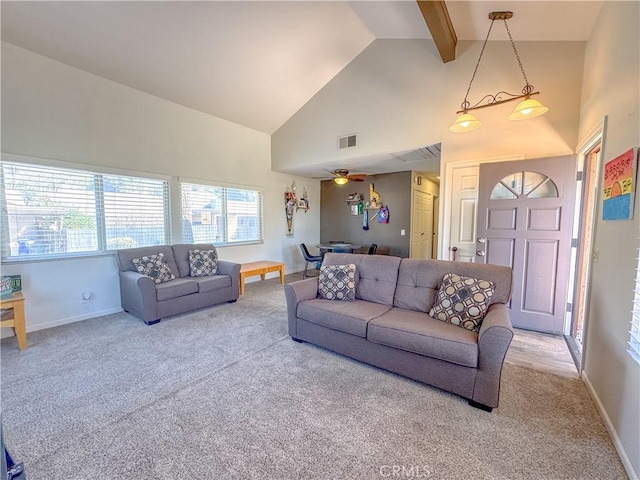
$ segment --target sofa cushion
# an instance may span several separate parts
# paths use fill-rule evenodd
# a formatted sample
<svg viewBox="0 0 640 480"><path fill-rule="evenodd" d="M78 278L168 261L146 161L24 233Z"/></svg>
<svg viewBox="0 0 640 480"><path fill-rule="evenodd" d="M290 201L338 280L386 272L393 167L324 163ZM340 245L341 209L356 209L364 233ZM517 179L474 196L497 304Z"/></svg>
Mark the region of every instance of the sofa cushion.
<svg viewBox="0 0 640 480"><path fill-rule="evenodd" d="M478 358L478 334L434 319L424 313L394 307L384 314L370 321L368 325L367 339L372 342L435 358L469 367L477 368Z"/></svg>
<svg viewBox="0 0 640 480"><path fill-rule="evenodd" d="M207 292L229 287L231 286L231 279L229 275L212 275L214 276L197 277L196 281L198 286L198 292Z"/></svg>
<svg viewBox="0 0 640 480"><path fill-rule="evenodd" d="M201 250L195 249L193 250L189 250L189 275L192 277L196 277L209 276L217 274L217 264L218 258L216 250Z"/></svg>
<svg viewBox="0 0 640 480"><path fill-rule="evenodd" d="M443 277L436 302L428 314L432 317L475 332L479 331L482 321L489 305L495 289L495 283L486 280L463 276L447 272Z"/></svg>
<svg viewBox="0 0 640 480"><path fill-rule="evenodd" d="M158 301L167 300L198 292L198 285L195 280L187 279L177 279L164 283L160 284L156 286L156 296Z"/></svg>
<svg viewBox="0 0 640 480"><path fill-rule="evenodd" d="M297 316L304 320L336 330L366 338L367 334L367 322L374 318L378 317L388 311L390 307L385 305L360 300L356 300L352 302L337 302L329 300L317 298L300 302L297 308Z"/></svg>
<svg viewBox="0 0 640 480"><path fill-rule="evenodd" d="M350 254L339 253L328 253L324 255L323 265L330 265L352 263L356 264L356 299L360 299L385 305L392 306L398 277L398 271L401 259L399 257L376 255Z"/></svg>
<svg viewBox="0 0 640 480"><path fill-rule="evenodd" d="M320 274L318 284L318 294L320 298L330 300L351 301L355 301L355 288L356 268L355 264L349 264L345 265L321 265Z"/></svg>
<svg viewBox="0 0 640 480"><path fill-rule="evenodd" d="M216 247L210 243L206 243L202 244L176 244L171 246L171 247L177 268L179 277L186 277L190 276L189 255L189 250L213 250L217 252Z"/></svg>
<svg viewBox="0 0 640 480"><path fill-rule="evenodd" d="M445 273L453 272L459 275L485 279L493 282L496 286L494 294L489 303L503 303L508 304L512 293L512 268L495 265L425 259L414 259L404 258L400 264L394 302L394 306L428 313L435 302L441 281Z"/></svg>
<svg viewBox="0 0 640 480"><path fill-rule="evenodd" d="M131 261L134 259L154 254L163 253L166 262L174 275L178 275L178 268L175 262L172 247L167 245L159 245L157 246L132 248L128 249L121 249L116 251L116 258L119 270L124 271L137 271L137 266Z"/></svg>
<svg viewBox="0 0 640 480"><path fill-rule="evenodd" d="M150 278L157 284L163 283L175 279L175 277L165 259L164 254L160 252L159 253L132 259L132 262L135 266L137 272Z"/></svg>

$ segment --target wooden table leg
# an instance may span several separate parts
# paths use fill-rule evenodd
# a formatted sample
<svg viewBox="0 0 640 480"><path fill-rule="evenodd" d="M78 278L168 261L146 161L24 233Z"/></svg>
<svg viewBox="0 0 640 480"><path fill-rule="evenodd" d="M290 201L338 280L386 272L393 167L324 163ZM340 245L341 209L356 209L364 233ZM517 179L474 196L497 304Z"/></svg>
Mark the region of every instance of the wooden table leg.
<svg viewBox="0 0 640 480"><path fill-rule="evenodd" d="M20 350L24 350L27 348L26 329L25 325L24 306L24 302L20 301L21 302L14 302L14 329L18 344Z"/></svg>
<svg viewBox="0 0 640 480"><path fill-rule="evenodd" d="M245 275L242 273L240 273L240 279L239 283L240 291L239 290L240 295L243 295L244 293Z"/></svg>
<svg viewBox="0 0 640 480"><path fill-rule="evenodd" d="M284 266L281 266L279 269L280 279L280 283L283 284L284 284Z"/></svg>

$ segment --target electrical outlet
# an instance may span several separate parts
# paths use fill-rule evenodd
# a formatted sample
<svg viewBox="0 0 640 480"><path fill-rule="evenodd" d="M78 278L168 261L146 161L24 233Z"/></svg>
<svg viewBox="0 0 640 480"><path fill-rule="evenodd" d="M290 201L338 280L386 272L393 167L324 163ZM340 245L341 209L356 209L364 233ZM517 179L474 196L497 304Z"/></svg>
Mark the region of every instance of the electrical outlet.
<svg viewBox="0 0 640 480"><path fill-rule="evenodd" d="M599 256L600 254L599 249L594 249L592 253L592 259L594 263L598 263L599 261Z"/></svg>
<svg viewBox="0 0 640 480"><path fill-rule="evenodd" d="M401 229L400 234L401 236L405 236L405 229Z"/></svg>

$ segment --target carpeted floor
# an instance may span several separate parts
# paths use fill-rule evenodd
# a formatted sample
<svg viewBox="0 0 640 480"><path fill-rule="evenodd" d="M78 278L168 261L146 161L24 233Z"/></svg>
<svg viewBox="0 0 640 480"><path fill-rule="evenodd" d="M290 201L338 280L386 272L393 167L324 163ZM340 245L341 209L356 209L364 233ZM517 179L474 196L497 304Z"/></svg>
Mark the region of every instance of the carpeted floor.
<svg viewBox="0 0 640 480"><path fill-rule="evenodd" d="M501 405L490 414L470 407L464 399L368 366L311 345L292 342L286 333L286 310L283 292L276 280L248 284L246 294L237 302L166 319L150 328L125 312L28 334L29 348L19 353L14 337L2 341L2 416L5 439L15 458L25 462L29 480L166 479L369 479L402 478L457 479L619 479L627 478L600 418L582 382L507 364L503 375Z"/></svg>

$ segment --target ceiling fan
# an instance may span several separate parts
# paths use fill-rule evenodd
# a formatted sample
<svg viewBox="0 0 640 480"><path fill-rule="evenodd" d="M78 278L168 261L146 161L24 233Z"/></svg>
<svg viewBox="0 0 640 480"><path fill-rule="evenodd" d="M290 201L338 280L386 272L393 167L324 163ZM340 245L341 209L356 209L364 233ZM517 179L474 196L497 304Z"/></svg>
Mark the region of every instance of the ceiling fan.
<svg viewBox="0 0 640 480"><path fill-rule="evenodd" d="M357 182L361 182L365 180L367 176L366 174L353 174L349 175L349 171L345 169L336 169L330 173L334 176L333 181L338 185L344 185L350 181Z"/></svg>

